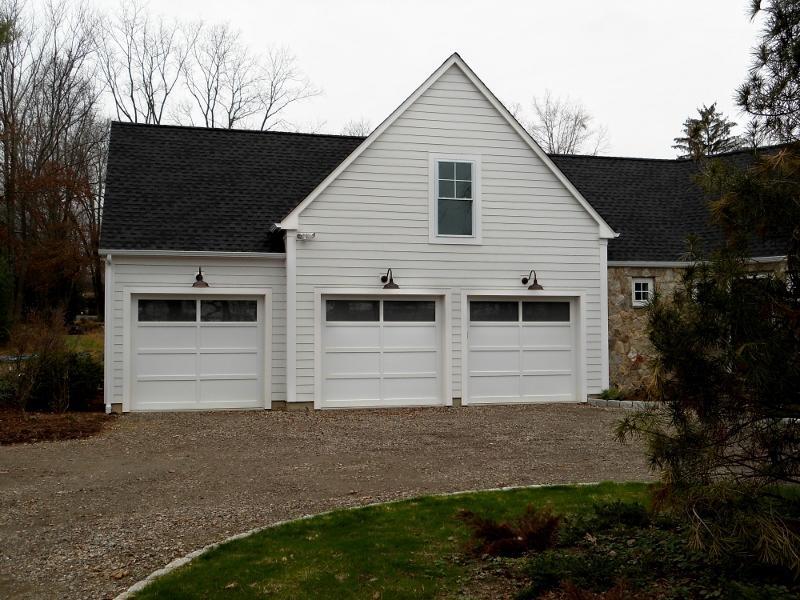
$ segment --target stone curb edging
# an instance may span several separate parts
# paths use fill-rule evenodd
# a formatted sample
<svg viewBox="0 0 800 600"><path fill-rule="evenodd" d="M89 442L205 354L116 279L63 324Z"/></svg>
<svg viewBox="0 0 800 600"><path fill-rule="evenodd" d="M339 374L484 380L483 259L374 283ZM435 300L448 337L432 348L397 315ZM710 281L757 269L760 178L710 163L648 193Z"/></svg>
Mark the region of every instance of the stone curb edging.
<svg viewBox="0 0 800 600"><path fill-rule="evenodd" d="M590 398L586 401L589 406L605 408L619 408L631 410L642 410L655 407L655 403L653 402L634 400L607 400L599 398Z"/></svg>
<svg viewBox="0 0 800 600"><path fill-rule="evenodd" d="M175 559L162 568L150 573L147 577L135 583L114 598L114 600L130 600L134 594L142 590L149 584L159 578L187 564L196 558L224 544L256 534L266 530L291 523L298 522L344 510L357 510L376 506L393 504L413 500L415 497L411 497L382 502L377 502L355 506L336 508L314 514L307 514L296 518L279 521L265 526L257 527L229 537L223 540L209 544L182 557ZM485 492L492 492L553 487L565 485L582 486L598 485L603 482L586 482L584 483L563 483L537 484L468 490L416 497L446 497Z"/></svg>

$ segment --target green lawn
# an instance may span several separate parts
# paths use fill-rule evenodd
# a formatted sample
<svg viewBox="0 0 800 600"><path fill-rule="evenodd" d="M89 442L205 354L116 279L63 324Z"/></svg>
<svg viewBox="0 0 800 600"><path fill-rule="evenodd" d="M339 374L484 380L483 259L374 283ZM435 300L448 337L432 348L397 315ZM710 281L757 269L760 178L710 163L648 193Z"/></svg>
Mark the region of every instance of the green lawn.
<svg viewBox="0 0 800 600"><path fill-rule="evenodd" d="M69 335L65 337L65 342L68 349L77 352L89 352L95 359L103 361L104 339L104 335L102 329L99 330L88 333L76 335Z"/></svg>
<svg viewBox="0 0 800 600"><path fill-rule="evenodd" d="M468 566L452 558L463 554L468 531L455 516L460 509L469 509L485 516L506 517L519 515L529 503L539 505L550 504L558 513L576 513L588 511L595 502L620 500L646 502L647 485L640 483L603 483L591 486L559 486L425 498L353 510L344 510L269 529L244 539L225 544L153 583L137 595L137 599L166 598L305 598L358 599L443 598L456 589L458 577L467 575Z"/></svg>

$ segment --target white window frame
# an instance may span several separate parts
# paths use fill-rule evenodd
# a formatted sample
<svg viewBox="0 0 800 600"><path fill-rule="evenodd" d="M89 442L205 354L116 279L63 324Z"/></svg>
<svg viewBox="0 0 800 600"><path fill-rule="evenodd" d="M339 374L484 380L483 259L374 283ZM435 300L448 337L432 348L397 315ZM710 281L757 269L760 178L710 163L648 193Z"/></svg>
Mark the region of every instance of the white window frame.
<svg viewBox="0 0 800 600"><path fill-rule="evenodd" d="M634 277L631 281L631 299L633 307L646 307L651 301L655 292L655 277ZM646 283L648 286L648 300L636 300L636 283Z"/></svg>
<svg viewBox="0 0 800 600"><path fill-rule="evenodd" d="M481 157L476 155L458 155L430 154L429 159L429 239L430 243L449 244L465 244L478 245L482 243L481 220ZM468 236L460 235L438 235L438 162L459 162L472 164L472 235Z"/></svg>

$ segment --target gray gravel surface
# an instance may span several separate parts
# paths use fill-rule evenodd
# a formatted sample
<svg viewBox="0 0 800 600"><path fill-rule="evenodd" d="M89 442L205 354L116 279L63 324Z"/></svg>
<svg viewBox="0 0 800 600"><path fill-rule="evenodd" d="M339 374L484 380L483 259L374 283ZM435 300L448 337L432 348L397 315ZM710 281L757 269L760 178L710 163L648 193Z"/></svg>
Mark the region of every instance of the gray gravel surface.
<svg viewBox="0 0 800 600"><path fill-rule="evenodd" d="M115 420L100 436L91 439L0 447L0 598L108 598L177 557L227 536L283 519L334 508L434 493L525 484L614 480L642 480L650 477L639 448L622 446L613 439L612 427L623 411L578 405L519 406L324 412L229 412L126 415Z"/></svg>

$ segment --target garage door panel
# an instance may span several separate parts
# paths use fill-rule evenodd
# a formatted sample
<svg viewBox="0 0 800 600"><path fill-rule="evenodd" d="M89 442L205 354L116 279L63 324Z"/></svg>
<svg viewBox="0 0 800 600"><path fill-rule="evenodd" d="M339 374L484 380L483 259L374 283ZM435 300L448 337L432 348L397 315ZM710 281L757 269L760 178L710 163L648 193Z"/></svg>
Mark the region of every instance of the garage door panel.
<svg viewBox="0 0 800 600"><path fill-rule="evenodd" d="M378 325L372 324L366 325L346 324L336 323L327 325L326 332L326 347L333 348L373 348L377 351L380 347L380 329Z"/></svg>
<svg viewBox="0 0 800 600"><path fill-rule="evenodd" d="M436 400L440 396L439 389L438 380L434 372L429 378L416 377L400 378L394 378L390 376L384 376L383 385L383 398L390 401L395 400L406 399L410 403Z"/></svg>
<svg viewBox="0 0 800 600"><path fill-rule="evenodd" d="M363 374L378 377L380 370L380 352L331 352L326 355L324 363L324 375L327 377L331 376Z"/></svg>
<svg viewBox="0 0 800 600"><path fill-rule="evenodd" d="M259 345L259 339L260 329L251 324L239 326L202 324L200 330L200 348L205 349L228 348L251 348L256 349Z"/></svg>
<svg viewBox="0 0 800 600"><path fill-rule="evenodd" d="M137 346L140 348L189 349L193 350L196 346L197 340L197 331L194 323L189 326L159 325L152 324L144 325L140 324L137 333Z"/></svg>
<svg viewBox="0 0 800 600"><path fill-rule="evenodd" d="M471 355L475 365L479 365L480 372L505 371L518 371L520 368L520 354L519 349L515 348L510 350L500 350L496 351L482 350L474 350Z"/></svg>
<svg viewBox="0 0 800 600"><path fill-rule="evenodd" d="M137 403L137 405L146 404L156 407L160 405L191 404L195 403L196 391L196 381L192 379L190 380L148 380L138 381L136 385L137 391L137 395L145 401L141 403Z"/></svg>
<svg viewBox="0 0 800 600"><path fill-rule="evenodd" d="M556 397L562 398L571 396L570 391L572 383L572 377L570 373L565 375L538 375L532 376L524 375L522 378L522 392L523 396L537 397L535 396Z"/></svg>
<svg viewBox="0 0 800 600"><path fill-rule="evenodd" d="M201 376L218 374L235 373L250 373L255 374L259 372L261 367L257 350L247 352L219 353L207 352L203 352L200 356L200 372Z"/></svg>
<svg viewBox="0 0 800 600"><path fill-rule="evenodd" d="M435 350L429 352L423 351L394 352L390 351L385 351L383 355L383 370L385 374L404 373L420 373L431 372L435 373L437 354Z"/></svg>
<svg viewBox="0 0 800 600"><path fill-rule="evenodd" d="M333 378L325 380L325 388L326 400L334 402L339 401L379 401L380 397L380 378L352 377L354 378Z"/></svg>
<svg viewBox="0 0 800 600"><path fill-rule="evenodd" d="M526 371L539 370L571 370L573 367L573 354L571 349L563 350L524 350L522 354L522 369Z"/></svg>
<svg viewBox="0 0 800 600"><path fill-rule="evenodd" d="M508 375L480 376L475 376L470 379L470 400L478 402L482 400L497 398L511 398L518 397L520 393L519 375L515 374Z"/></svg>
<svg viewBox="0 0 800 600"><path fill-rule="evenodd" d="M550 325L538 324L534 325L526 323L522 327L521 337L524 346L550 345L573 346L573 337L572 328L568 325Z"/></svg>
<svg viewBox="0 0 800 600"><path fill-rule="evenodd" d="M159 376L195 376L197 364L196 358L196 354L193 350L191 353L140 353L136 358L138 376L142 377Z"/></svg>
<svg viewBox="0 0 800 600"><path fill-rule="evenodd" d="M470 325L469 338L470 345L474 347L484 346L491 347L501 347L518 348L520 336L518 324L503 324L499 323L490 325L480 323Z"/></svg>
<svg viewBox="0 0 800 600"><path fill-rule="evenodd" d="M258 378L248 379L221 379L199 380L199 403L203 408L203 405L226 406L233 406L242 407L248 404L255 406L262 406L263 402Z"/></svg>
<svg viewBox="0 0 800 600"><path fill-rule="evenodd" d="M411 347L416 348L420 347L434 349L437 347L437 329L429 325L405 325L385 324L383 331L383 346L388 349L395 348L406 348Z"/></svg>

